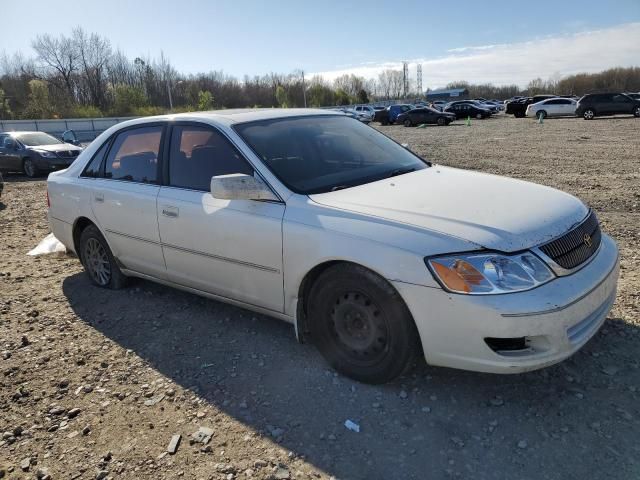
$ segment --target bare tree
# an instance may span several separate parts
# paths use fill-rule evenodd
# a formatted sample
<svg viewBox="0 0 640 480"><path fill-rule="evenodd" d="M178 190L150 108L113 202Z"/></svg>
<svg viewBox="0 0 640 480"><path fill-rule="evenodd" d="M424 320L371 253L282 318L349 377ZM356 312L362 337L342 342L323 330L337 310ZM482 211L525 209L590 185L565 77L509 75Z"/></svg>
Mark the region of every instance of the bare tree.
<svg viewBox="0 0 640 480"><path fill-rule="evenodd" d="M78 56L82 69L88 95L88 103L103 108L106 106L106 66L111 56L112 51L109 40L94 33L88 34L80 27L76 27L73 31L72 37L74 46L77 50Z"/></svg>
<svg viewBox="0 0 640 480"><path fill-rule="evenodd" d="M74 75L78 70L79 66L78 61L78 52L75 44L72 39L61 34L57 39L48 34L44 34L36 37L32 44L33 48L36 52L38 60L43 64L44 68L53 71L57 75L47 75L50 82L60 87L57 76L59 76L70 98L74 98Z"/></svg>

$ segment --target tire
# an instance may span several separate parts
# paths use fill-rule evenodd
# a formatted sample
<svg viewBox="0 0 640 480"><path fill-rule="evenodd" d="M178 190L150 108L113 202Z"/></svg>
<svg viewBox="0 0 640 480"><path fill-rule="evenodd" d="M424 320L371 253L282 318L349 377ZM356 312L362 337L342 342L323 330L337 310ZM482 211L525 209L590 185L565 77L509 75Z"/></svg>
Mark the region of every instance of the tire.
<svg viewBox="0 0 640 480"><path fill-rule="evenodd" d="M413 124L411 120L407 118L408 119L405 119L403 123L405 127L409 127L413 126Z"/></svg>
<svg viewBox="0 0 640 480"><path fill-rule="evenodd" d="M583 118L586 120L592 120L595 116L595 111L591 108L587 108L583 113Z"/></svg>
<svg viewBox="0 0 640 480"><path fill-rule="evenodd" d="M446 119L443 117L438 117L437 120L437 125L439 126L443 126L448 124Z"/></svg>
<svg viewBox="0 0 640 480"><path fill-rule="evenodd" d="M476 118L479 119L483 119L484 117L482 113L478 113L477 115L476 113Z"/></svg>
<svg viewBox="0 0 640 480"><path fill-rule="evenodd" d="M340 264L329 268L320 275L311 289L307 311L311 336L317 348L329 364L337 371L353 379L364 383L381 384L394 379L409 369L420 352L419 336L411 315L399 294L388 282L366 268L351 264Z"/></svg>
<svg viewBox="0 0 640 480"><path fill-rule="evenodd" d="M36 178L39 174L38 168L36 166L32 159L26 157L23 161L23 172L27 177L32 178Z"/></svg>
<svg viewBox="0 0 640 480"><path fill-rule="evenodd" d="M536 118L540 119L541 118L543 119L547 117L547 115L545 111L543 109L542 111L538 111L536 114Z"/></svg>
<svg viewBox="0 0 640 480"><path fill-rule="evenodd" d="M106 241L96 226L90 224L82 232L80 239L79 257L90 279L95 285L103 288L118 289L122 288L126 285L127 279L118 266Z"/></svg>
<svg viewBox="0 0 640 480"><path fill-rule="evenodd" d="M514 113L514 115L516 118L522 118L526 115L522 112L518 112Z"/></svg>
<svg viewBox="0 0 640 480"><path fill-rule="evenodd" d="M640 118L640 106L636 107L635 107L633 111L633 115L637 118Z"/></svg>

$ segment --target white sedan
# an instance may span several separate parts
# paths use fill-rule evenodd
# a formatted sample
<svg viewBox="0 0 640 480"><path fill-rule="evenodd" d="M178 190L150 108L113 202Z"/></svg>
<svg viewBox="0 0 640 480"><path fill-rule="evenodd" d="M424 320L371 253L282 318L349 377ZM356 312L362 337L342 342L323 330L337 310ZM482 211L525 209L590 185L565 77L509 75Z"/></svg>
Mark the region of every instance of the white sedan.
<svg viewBox="0 0 640 480"><path fill-rule="evenodd" d="M570 98L551 98L527 106L526 113L527 117L543 118L557 116L575 116L575 112L577 107L577 100Z"/></svg>
<svg viewBox="0 0 640 480"><path fill-rule="evenodd" d="M118 124L100 135L67 170L53 173L48 178L49 219L53 233L70 250L77 253L91 281L100 287L121 288L132 275L280 318L294 325L298 339L312 341L335 369L362 382L383 383L405 372L420 355L430 364L494 373L523 372L556 363L576 352L598 331L614 302L618 277L618 250L613 240L601 232L596 214L575 197L551 188L507 178L431 164L372 128L340 113L320 110L273 109L185 114L137 119Z"/></svg>

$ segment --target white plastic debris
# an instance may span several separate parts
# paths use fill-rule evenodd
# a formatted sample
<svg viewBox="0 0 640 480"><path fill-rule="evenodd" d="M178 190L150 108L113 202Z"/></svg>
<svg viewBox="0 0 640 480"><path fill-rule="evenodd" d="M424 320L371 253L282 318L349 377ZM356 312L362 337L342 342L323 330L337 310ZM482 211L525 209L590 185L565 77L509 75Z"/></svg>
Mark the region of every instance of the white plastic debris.
<svg viewBox="0 0 640 480"><path fill-rule="evenodd" d="M360 431L360 426L356 423L351 420L347 419L344 424L344 426L348 429L357 433L361 432Z"/></svg>
<svg viewBox="0 0 640 480"><path fill-rule="evenodd" d="M51 232L33 249L26 254L30 256L35 256L48 254L55 253L66 253L66 248Z"/></svg>

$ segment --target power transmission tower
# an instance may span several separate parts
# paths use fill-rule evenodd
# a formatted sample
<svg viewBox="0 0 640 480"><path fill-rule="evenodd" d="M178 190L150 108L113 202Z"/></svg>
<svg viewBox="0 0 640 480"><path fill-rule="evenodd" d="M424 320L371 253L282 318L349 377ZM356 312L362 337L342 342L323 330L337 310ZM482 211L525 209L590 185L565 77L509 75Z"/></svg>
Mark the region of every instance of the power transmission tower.
<svg viewBox="0 0 640 480"><path fill-rule="evenodd" d="M409 87L408 89L409 84L408 67L408 62L404 61L403 64L403 94L404 94L403 98L407 98Z"/></svg>
<svg viewBox="0 0 640 480"><path fill-rule="evenodd" d="M422 65L418 63L417 68L417 91L419 96L421 96L425 93L422 90Z"/></svg>

